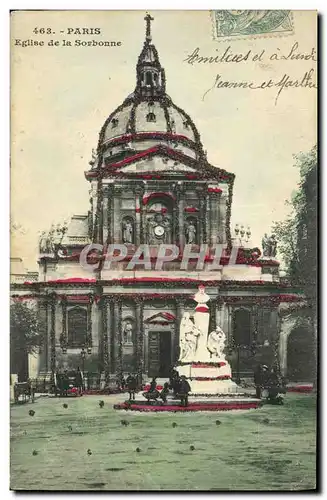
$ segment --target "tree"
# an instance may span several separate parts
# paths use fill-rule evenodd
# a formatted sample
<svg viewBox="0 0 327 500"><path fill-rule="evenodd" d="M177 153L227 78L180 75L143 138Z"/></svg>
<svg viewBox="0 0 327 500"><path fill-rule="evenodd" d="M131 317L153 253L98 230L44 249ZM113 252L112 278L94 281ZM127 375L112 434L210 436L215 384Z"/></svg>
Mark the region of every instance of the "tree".
<svg viewBox="0 0 327 500"><path fill-rule="evenodd" d="M296 166L300 173L300 180L297 191L293 195L290 201L285 202L291 207L291 213L285 221L274 223L273 230L279 241L279 251L286 265L288 277L292 283L302 288L305 294L308 305L306 312L306 319L310 321L312 328L315 361L317 359L317 237L317 210L318 204L317 195L318 191L317 182L318 171L317 162L317 146L307 153L301 153L295 156ZM315 372L317 363L315 362Z"/></svg>
<svg viewBox="0 0 327 500"><path fill-rule="evenodd" d="M28 376L28 354L32 354L37 352L42 343L42 328L35 311L25 303L13 301L10 307L10 365L11 373L17 373L19 380L25 380Z"/></svg>

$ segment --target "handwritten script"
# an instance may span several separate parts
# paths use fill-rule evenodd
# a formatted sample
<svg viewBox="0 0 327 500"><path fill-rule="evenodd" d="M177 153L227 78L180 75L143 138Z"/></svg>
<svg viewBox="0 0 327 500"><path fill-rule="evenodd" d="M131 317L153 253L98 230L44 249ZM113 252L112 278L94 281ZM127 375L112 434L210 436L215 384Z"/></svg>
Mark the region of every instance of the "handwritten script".
<svg viewBox="0 0 327 500"><path fill-rule="evenodd" d="M256 81L247 78L233 81L224 79L221 73L217 74L212 85L203 95L203 101L210 92L215 89L234 89L241 88L253 90L262 90L275 88L277 91L275 99L275 106L281 94L285 89L302 88L317 89L317 83L316 72L314 62L317 62L317 53L315 48L312 48L308 51L301 51L299 47L299 43L295 42L287 51L283 52L278 48L270 53L264 48L257 51L250 49L244 52L237 53L233 51L231 45L224 49L216 49L217 54L213 56L202 56L199 48L195 48L192 53L188 55L184 61L191 65L222 65L235 64L240 65L255 62L255 63L270 64L286 61L306 61L311 65L300 74L295 75L282 71L280 76ZM282 69L282 63L277 67Z"/></svg>

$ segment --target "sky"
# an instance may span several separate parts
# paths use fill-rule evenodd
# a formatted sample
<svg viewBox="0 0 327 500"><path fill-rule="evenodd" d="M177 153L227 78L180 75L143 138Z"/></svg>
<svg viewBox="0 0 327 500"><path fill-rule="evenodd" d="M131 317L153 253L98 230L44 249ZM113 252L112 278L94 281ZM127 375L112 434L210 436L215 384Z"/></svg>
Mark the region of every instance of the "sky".
<svg viewBox="0 0 327 500"><path fill-rule="evenodd" d="M316 82L316 64L311 55L316 43L316 13L308 11L292 11L293 33L278 33L248 38L244 36L219 40L214 39L212 19L209 11L151 11L153 40L166 73L168 96L191 116L199 132L209 162L236 175L232 209L232 228L237 223L251 226L253 246L260 246L263 234L270 231L272 222L285 219L289 210L285 205L298 183L299 173L294 164L294 154L310 150L316 141L316 89L298 85L307 71L313 70L313 81ZM145 25L143 11L40 11L16 12L11 15L11 219L23 228L12 236L12 256L21 256L29 270L36 270L38 232L77 213L86 213L89 207L89 185L84 176L101 128L108 115L134 90L136 79L136 63L144 41ZM289 83L281 91L276 104L276 97L280 86L256 90L245 88L214 88L202 97L214 84L217 74L223 82L254 82L255 87L270 80L275 84L286 75ZM228 49L230 53L244 55L251 50L247 60L236 63L187 63L188 57L197 47L201 56L221 56ZM122 42L119 47L74 47L75 40L89 41L96 40ZM67 33L77 28L100 28L101 35ZM261 59L254 61L250 58L263 52ZM63 40L71 40L72 46L63 46ZM59 45L48 46L50 40L59 41ZM44 46L34 45L43 40Z"/></svg>

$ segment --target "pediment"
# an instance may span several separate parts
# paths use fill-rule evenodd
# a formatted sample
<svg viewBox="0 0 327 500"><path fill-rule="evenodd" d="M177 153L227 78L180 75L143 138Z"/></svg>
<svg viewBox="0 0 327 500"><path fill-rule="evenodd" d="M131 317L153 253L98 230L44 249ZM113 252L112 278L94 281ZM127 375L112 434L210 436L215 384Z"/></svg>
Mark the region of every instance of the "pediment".
<svg viewBox="0 0 327 500"><path fill-rule="evenodd" d="M146 323L149 323L153 325L158 324L162 325L163 323L166 324L174 323L176 321L176 317L172 314L168 312L160 312L145 320Z"/></svg>
<svg viewBox="0 0 327 500"><path fill-rule="evenodd" d="M103 178L114 178L117 176L136 177L161 175L160 177L167 175L169 177L185 175L187 177L194 179L198 177L205 179L227 182L233 180L235 176L218 167L214 167L206 161L196 159L182 151L161 145L138 152L134 151L124 159L116 162L109 162L103 167L85 172L87 180L96 179L99 175Z"/></svg>

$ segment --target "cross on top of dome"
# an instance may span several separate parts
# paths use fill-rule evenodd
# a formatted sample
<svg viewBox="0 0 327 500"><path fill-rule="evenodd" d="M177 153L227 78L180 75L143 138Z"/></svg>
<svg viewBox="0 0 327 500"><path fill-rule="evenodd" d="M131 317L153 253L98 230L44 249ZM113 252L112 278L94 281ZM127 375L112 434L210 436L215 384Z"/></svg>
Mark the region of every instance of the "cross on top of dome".
<svg viewBox="0 0 327 500"><path fill-rule="evenodd" d="M151 33L151 21L155 20L154 19L148 12L144 19L146 22L146 41L150 42L152 40Z"/></svg>

